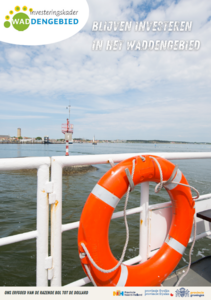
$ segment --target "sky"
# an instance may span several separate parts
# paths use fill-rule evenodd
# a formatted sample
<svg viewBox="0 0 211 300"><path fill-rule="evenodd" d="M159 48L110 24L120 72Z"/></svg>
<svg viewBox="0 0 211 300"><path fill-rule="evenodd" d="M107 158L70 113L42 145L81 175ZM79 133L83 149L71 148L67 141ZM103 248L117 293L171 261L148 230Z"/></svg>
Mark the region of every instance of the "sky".
<svg viewBox="0 0 211 300"><path fill-rule="evenodd" d="M58 43L42 46L20 46L0 42L0 134L17 136L17 128L21 128L23 136L34 137L47 135L51 138L64 138L61 129L61 124L66 122L68 115L67 105L71 105L70 121L74 126L73 138L79 138L92 139L94 134L96 139L151 140L160 140L198 142L211 142L211 98L211 54L211 2L206 0L155 1L135 0L87 0L90 11L89 18L86 25L80 32L66 40ZM132 40L200 40L201 46L198 51L126 51L125 47L120 51L92 51L92 44L95 39L106 41L111 39ZM112 21L193 21L192 32L92 32L93 21Z"/></svg>

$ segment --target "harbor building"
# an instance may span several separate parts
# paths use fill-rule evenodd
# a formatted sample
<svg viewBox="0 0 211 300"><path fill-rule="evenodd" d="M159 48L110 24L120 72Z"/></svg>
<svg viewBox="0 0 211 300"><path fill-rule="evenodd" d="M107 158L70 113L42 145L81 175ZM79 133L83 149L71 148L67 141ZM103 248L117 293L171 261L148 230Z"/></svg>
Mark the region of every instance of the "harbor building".
<svg viewBox="0 0 211 300"><path fill-rule="evenodd" d="M10 136L8 135L0 135L0 140L9 140L10 138Z"/></svg>
<svg viewBox="0 0 211 300"><path fill-rule="evenodd" d="M48 144L49 142L49 136L44 136L44 144Z"/></svg>

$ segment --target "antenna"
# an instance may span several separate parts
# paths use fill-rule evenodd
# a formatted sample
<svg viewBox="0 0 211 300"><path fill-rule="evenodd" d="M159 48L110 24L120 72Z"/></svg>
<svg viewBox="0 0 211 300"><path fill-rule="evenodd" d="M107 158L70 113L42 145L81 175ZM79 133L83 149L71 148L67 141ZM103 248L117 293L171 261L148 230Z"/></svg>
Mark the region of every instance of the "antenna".
<svg viewBox="0 0 211 300"><path fill-rule="evenodd" d="M71 105L67 105L69 106L65 108L68 109L69 109L69 123L70 121L70 111Z"/></svg>

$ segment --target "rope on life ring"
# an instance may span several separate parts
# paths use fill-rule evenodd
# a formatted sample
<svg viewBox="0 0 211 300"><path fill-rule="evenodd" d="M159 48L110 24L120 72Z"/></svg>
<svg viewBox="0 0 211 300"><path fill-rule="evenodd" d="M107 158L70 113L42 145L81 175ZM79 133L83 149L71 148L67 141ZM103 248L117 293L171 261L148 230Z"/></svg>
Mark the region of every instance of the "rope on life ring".
<svg viewBox="0 0 211 300"><path fill-rule="evenodd" d="M155 156L143 155L145 156L138 156L128 159L113 167L101 178L90 194L86 202L81 216L78 234L78 240L79 256L81 260L82 267L93 283L99 286L157 286L161 284L175 268L181 259L189 240L191 233L195 211L195 201L199 196L198 191L193 188L198 194L193 200L190 188L186 179L180 170L172 163L165 159ZM173 217L170 229L167 238L161 247L155 255L145 262L134 266L127 266L122 263L126 249L124 249L119 263L111 252L108 238L109 226L111 218L116 206L125 193L128 195L130 190L136 185L147 181L152 181L157 183L155 190L157 192L164 186L168 193L172 202ZM127 246L127 238L125 244Z"/></svg>

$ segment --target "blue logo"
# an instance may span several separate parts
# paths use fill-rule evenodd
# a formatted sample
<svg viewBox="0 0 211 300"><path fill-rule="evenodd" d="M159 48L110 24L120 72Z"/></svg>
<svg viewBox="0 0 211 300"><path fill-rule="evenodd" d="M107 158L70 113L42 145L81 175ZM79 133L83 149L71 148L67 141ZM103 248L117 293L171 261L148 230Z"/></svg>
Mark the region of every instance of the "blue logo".
<svg viewBox="0 0 211 300"><path fill-rule="evenodd" d="M189 297L189 290L184 288L181 288L175 291L176 295L176 297Z"/></svg>
<svg viewBox="0 0 211 300"><path fill-rule="evenodd" d="M170 294L170 290L166 289L148 289L150 290L145 290L145 296L159 296L157 295L162 296L169 296Z"/></svg>

